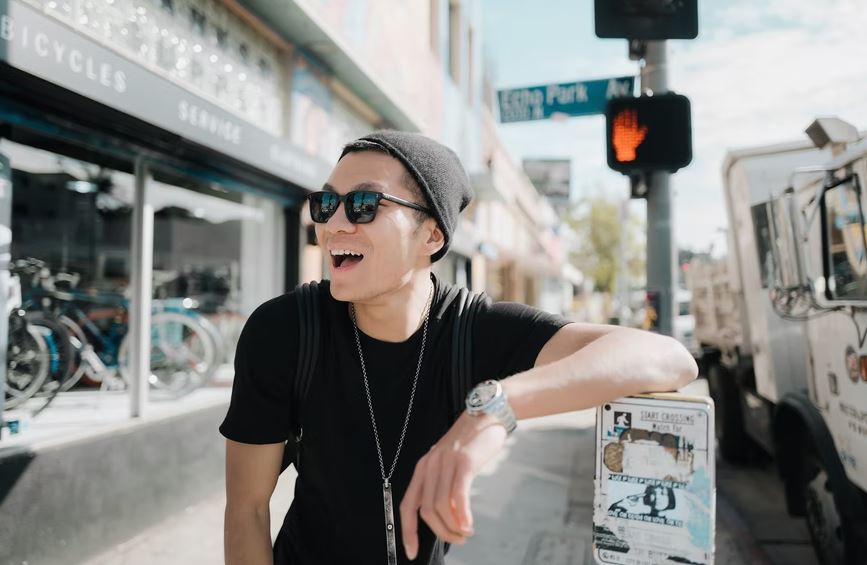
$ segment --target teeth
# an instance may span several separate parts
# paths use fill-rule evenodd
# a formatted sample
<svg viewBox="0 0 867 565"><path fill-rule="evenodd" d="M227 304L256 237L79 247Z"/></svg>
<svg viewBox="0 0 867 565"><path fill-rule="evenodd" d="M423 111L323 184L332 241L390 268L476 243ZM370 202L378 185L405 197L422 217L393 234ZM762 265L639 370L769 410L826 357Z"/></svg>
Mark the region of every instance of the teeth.
<svg viewBox="0 0 867 565"><path fill-rule="evenodd" d="M360 253L348 250L331 250L331 255L334 256L340 256L349 255L358 256L362 256L362 254Z"/></svg>

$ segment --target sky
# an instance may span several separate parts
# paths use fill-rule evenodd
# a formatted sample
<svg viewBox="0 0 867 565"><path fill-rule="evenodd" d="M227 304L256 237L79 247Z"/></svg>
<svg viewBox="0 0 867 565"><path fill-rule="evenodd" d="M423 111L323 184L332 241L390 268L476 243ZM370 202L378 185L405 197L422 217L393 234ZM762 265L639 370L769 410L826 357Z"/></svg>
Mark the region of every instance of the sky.
<svg viewBox="0 0 867 565"><path fill-rule="evenodd" d="M727 150L805 139L804 129L818 116L836 116L867 131L867 0L699 0L699 37L692 41L668 41L668 89L689 96L692 108L693 162L672 177L675 242L679 248L712 252L718 256L725 252L726 217L723 200L721 167ZM483 0L484 51L495 89L639 74L638 63L628 59L627 40L595 38L592 0ZM629 195L628 178L608 169L606 162L604 116L594 116L499 125L503 141L517 163L534 156L572 159L572 199L601 194L622 200ZM632 201L631 210L636 214L645 214L644 201Z"/></svg>

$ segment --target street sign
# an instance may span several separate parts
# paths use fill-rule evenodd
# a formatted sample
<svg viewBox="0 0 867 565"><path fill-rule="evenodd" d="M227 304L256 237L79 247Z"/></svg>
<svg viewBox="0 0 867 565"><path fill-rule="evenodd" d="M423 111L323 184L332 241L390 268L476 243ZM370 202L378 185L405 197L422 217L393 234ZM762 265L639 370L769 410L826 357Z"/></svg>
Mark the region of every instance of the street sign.
<svg viewBox="0 0 867 565"><path fill-rule="evenodd" d="M564 199L568 201L570 190L571 166L571 160L567 159L523 159L523 169L540 194L546 197L556 199Z"/></svg>
<svg viewBox="0 0 867 565"><path fill-rule="evenodd" d="M611 100L606 109L607 160L610 168L625 174L637 172L664 171L673 172L688 165L692 159L691 122L691 111L689 99L682 95L668 93L659 95Z"/></svg>
<svg viewBox="0 0 867 565"><path fill-rule="evenodd" d="M595 30L598 38L619 38L637 40L696 39L698 32L698 17L697 0L595 0Z"/></svg>
<svg viewBox="0 0 867 565"><path fill-rule="evenodd" d="M610 99L633 95L635 79L631 76L615 78L508 89L498 91L498 97L501 123L507 123L547 119L560 115L565 116L578 116L604 113L606 104Z"/></svg>

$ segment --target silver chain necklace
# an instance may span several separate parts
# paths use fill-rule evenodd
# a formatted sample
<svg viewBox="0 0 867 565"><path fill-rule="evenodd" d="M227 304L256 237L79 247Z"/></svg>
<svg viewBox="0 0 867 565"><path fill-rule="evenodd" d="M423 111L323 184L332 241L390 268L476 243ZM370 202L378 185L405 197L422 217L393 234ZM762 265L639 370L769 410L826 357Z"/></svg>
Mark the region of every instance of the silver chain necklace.
<svg viewBox="0 0 867 565"><path fill-rule="evenodd" d="M374 413L367 374L357 326L354 304L350 304L351 318L362 371L363 379L376 446L383 483L383 498L385 514L387 552L389 565L397 565L397 552L393 500L390 480L394 472L406 433L412 410L419 375L422 364L425 349L429 318L434 288L432 280L429 294L424 322L421 348L413 381L409 403L403 426L394 459L387 475L385 469L377 426Z"/></svg>

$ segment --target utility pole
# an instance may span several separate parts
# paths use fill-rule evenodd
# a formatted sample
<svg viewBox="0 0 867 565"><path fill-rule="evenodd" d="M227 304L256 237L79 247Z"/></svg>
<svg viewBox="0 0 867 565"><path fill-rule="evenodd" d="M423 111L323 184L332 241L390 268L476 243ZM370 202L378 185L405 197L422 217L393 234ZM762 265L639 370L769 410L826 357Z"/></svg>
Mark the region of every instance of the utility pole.
<svg viewBox="0 0 867 565"><path fill-rule="evenodd" d="M672 209L670 179L671 174L667 171L648 172L646 177L647 189L647 289L649 293L656 293L658 297L657 321L659 334L672 336L673 332L675 254L672 229ZM668 91L667 76L667 46L665 40L646 42L640 77L641 94L662 94Z"/></svg>
<svg viewBox="0 0 867 565"><path fill-rule="evenodd" d="M628 251L627 238L628 234L629 212L630 199L625 199L620 203L619 214L619 227L620 233L618 245L618 262L617 285L617 292L619 308L616 314L619 321L620 325L627 325L629 321L623 319L623 312L630 312L628 262L627 257Z"/></svg>

